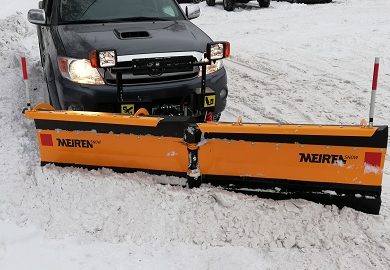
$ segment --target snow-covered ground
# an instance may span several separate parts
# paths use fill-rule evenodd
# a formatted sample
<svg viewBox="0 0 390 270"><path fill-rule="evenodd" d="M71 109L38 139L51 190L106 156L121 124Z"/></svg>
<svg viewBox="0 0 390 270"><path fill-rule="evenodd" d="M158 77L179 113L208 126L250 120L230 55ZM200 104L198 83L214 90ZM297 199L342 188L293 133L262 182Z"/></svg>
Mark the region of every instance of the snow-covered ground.
<svg viewBox="0 0 390 270"><path fill-rule="evenodd" d="M339 209L302 200L276 201L236 194L209 187L194 190L157 184L161 182L181 180L145 174L116 174L109 170L91 171L50 166L40 168L33 124L22 116L21 111L24 105L24 86L20 76L19 56L25 53L28 58L34 102L42 101L44 87L39 61L35 29L26 20L26 11L37 6L37 0L0 1L0 55L2 60L0 74L0 269L244 269L390 269L390 159L388 155L385 171L382 211L379 216L368 215L347 208ZM220 4L213 8L201 4L202 16L194 22L215 39L232 41L232 58L225 62L229 75L230 99L223 120L233 120L240 115L247 121L354 124L367 117L374 56L381 56L380 82L377 99L376 124L390 124L390 0L337 0L330 5L307 5L272 2L270 9L258 9L256 1L231 13L224 12Z"/></svg>

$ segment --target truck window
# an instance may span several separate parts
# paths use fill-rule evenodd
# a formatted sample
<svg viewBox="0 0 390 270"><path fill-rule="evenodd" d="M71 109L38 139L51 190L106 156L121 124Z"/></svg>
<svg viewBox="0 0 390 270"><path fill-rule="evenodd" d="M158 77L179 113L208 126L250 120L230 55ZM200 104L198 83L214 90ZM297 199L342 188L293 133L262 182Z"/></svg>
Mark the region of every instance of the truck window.
<svg viewBox="0 0 390 270"><path fill-rule="evenodd" d="M61 0L59 9L60 17L60 21L64 23L68 22L81 23L84 21L101 21L105 22L110 21L119 21L122 19L125 21L148 19L173 20L183 20L184 18L177 5L174 0Z"/></svg>

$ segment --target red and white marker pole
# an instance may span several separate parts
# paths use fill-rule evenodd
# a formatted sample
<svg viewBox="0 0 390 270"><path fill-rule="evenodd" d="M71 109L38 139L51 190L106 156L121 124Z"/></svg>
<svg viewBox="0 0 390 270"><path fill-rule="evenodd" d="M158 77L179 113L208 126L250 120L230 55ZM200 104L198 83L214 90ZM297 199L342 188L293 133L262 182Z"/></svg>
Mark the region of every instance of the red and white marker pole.
<svg viewBox="0 0 390 270"><path fill-rule="evenodd" d="M378 57L375 58L374 69L372 85L372 90L370 107L369 120L369 126L373 128L373 124L375 107L376 93L378 81L379 66L380 58Z"/></svg>
<svg viewBox="0 0 390 270"><path fill-rule="evenodd" d="M25 83L25 90L26 96L27 108L30 109L31 109L30 93L29 88L28 78L27 65L26 57L22 56L24 57L21 58L22 68L23 79Z"/></svg>

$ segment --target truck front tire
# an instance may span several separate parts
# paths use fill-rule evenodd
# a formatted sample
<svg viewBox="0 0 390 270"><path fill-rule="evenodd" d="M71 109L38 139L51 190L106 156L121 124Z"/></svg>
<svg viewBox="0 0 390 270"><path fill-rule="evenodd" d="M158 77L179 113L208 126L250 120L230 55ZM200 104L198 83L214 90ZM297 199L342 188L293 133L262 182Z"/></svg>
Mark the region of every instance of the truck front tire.
<svg viewBox="0 0 390 270"><path fill-rule="evenodd" d="M258 0L259 6L262 8L268 8L270 5L271 0Z"/></svg>
<svg viewBox="0 0 390 270"><path fill-rule="evenodd" d="M225 10L228 11L233 11L235 7L235 0L223 0L223 5Z"/></svg>
<svg viewBox="0 0 390 270"><path fill-rule="evenodd" d="M215 0L206 0L207 5L210 6L215 6Z"/></svg>

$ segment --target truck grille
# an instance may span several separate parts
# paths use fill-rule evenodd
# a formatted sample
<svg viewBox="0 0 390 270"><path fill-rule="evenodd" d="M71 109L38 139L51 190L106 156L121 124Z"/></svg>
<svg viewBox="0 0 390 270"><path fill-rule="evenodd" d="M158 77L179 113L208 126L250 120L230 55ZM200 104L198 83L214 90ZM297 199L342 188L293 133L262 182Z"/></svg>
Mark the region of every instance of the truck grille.
<svg viewBox="0 0 390 270"><path fill-rule="evenodd" d="M154 58L135 59L131 61L123 62L119 62L116 67L106 72L105 77L108 84L116 84L116 74L118 71L122 72L123 84L149 83L156 82L160 82L177 80L193 78L197 76L199 71L198 67L194 67L192 64L198 60L193 56L178 56L174 57Z"/></svg>

